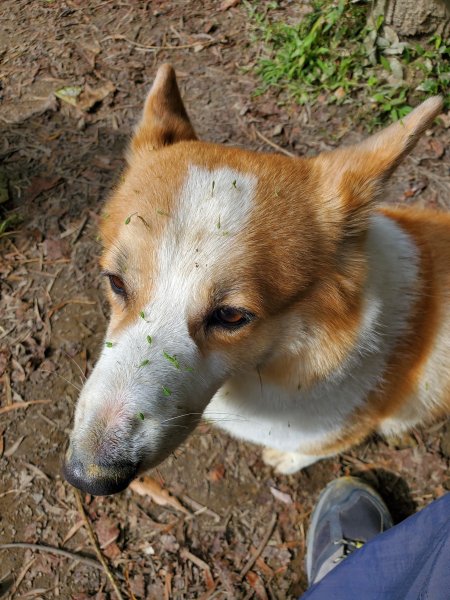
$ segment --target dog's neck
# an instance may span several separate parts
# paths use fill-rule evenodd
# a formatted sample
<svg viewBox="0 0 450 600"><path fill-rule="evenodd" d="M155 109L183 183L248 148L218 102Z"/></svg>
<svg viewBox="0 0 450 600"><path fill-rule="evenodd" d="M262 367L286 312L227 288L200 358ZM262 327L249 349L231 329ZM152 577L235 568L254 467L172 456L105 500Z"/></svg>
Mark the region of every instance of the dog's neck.
<svg viewBox="0 0 450 600"><path fill-rule="evenodd" d="M271 435L273 447L283 447L287 450L295 450L300 429L304 440L314 443L329 432L344 425L348 416L363 405L371 391L381 384L392 352L397 342L408 328L411 314L420 291L419 270L419 252L412 239L390 218L377 213L372 219L365 243L367 270L359 304L360 309L355 316L358 325L348 338L336 328L334 339L328 327L324 334L320 323L306 325L300 311L292 314L287 325L287 333L281 341L279 354L253 372L240 374L228 380L215 396L207 408L205 416L214 421L214 411L228 411L242 416L246 421L220 425L234 434L262 444L264 436ZM322 367L323 363L330 366L325 372ZM340 363L336 364L337 356L342 356ZM289 439L292 435L292 449Z"/></svg>
<svg viewBox="0 0 450 600"><path fill-rule="evenodd" d="M355 262L355 278L361 281L355 281L354 289L360 288L357 293L347 294L348 304L343 311L343 306L338 306L339 319L327 313L327 305L318 307L316 314L303 315L301 302L291 314L286 326L281 352L272 357L260 370L271 379L276 379L277 364L281 367L283 381L277 382L283 387L308 390L318 386L337 384L348 376L356 376L366 363L372 363L375 355L385 364L397 339L405 333L411 311L420 290L418 275L419 254L413 241L392 219L376 213L371 219L364 250L365 264L363 269L361 261ZM346 301L342 293L340 299L332 298L329 310L331 314L333 303ZM332 288L324 293L337 296L337 290ZM291 367L286 378L286 364ZM380 377L380 369L374 369Z"/></svg>

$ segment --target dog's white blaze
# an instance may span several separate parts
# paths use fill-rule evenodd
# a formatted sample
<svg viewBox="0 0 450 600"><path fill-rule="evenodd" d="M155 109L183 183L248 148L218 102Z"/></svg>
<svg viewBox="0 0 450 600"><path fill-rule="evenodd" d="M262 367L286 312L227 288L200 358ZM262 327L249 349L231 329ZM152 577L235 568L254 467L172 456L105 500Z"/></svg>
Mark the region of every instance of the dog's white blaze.
<svg viewBox="0 0 450 600"><path fill-rule="evenodd" d="M188 331L188 317L198 305L197 299L202 288L210 283L211 275L228 271L231 261L245 250L236 246L236 237L246 225L252 207L257 181L256 177L225 168L210 170L191 165L178 200L174 205L168 220L156 252L155 271L147 276L154 276L153 291L142 316L136 315L136 321L114 338L108 331L105 341L112 342L112 347L105 346L92 374L83 389L78 403L72 441L82 443L100 423L121 448L121 459L136 459L143 448L155 449L164 442L165 435L175 437L184 428L182 414L201 413L213 394L222 383L227 373L227 362L216 353L202 358ZM141 271L145 266L145 257L132 257ZM176 357L179 368L168 357Z"/></svg>
<svg viewBox="0 0 450 600"><path fill-rule="evenodd" d="M180 311L186 314L202 287L211 282L210 274L227 273L234 258L240 255L245 256L245 249L236 246L236 237L246 226L251 212L257 181L257 177L226 168L222 168L211 171L198 166L190 166L176 211L168 220L167 227L157 253L157 277L155 299L163 304L158 310L164 310L164 305L175 303Z"/></svg>
<svg viewBox="0 0 450 600"><path fill-rule="evenodd" d="M377 215L372 218L367 241L369 272L364 297L365 306L359 334L359 339L354 350L343 366L325 381L306 391L293 388L291 393L275 385L261 381L257 372L240 376L229 381L217 392L204 415L214 422L214 412L240 414L243 418L239 421L231 421L221 426L235 436L286 452L308 452L312 446L332 439L345 425L351 413L366 402L367 394L379 384L389 356L395 343L407 329L411 308L417 297L418 261L418 252L412 240L400 227L387 217ZM292 322L292 342L301 339L302 324L300 315L297 326Z"/></svg>

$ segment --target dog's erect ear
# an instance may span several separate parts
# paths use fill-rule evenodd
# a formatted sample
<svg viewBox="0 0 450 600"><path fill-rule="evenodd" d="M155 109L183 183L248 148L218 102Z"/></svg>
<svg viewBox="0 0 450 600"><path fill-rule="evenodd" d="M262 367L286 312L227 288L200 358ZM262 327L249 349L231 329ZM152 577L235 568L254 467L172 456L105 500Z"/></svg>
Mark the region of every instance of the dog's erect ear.
<svg viewBox="0 0 450 600"><path fill-rule="evenodd" d="M131 141L131 150L136 151L141 148L146 147L152 149L156 149L184 140L193 140L197 139L183 103L177 83L174 70L170 64L163 64L158 70L154 81L146 100L142 118Z"/></svg>
<svg viewBox="0 0 450 600"><path fill-rule="evenodd" d="M322 196L336 209L336 200L339 205L338 209L345 222L345 229L348 234L356 234L364 228L385 182L405 156L414 146L420 136L442 109L443 103L441 97L432 97L421 104L404 118L398 121L359 144L319 155L314 161L319 168Z"/></svg>

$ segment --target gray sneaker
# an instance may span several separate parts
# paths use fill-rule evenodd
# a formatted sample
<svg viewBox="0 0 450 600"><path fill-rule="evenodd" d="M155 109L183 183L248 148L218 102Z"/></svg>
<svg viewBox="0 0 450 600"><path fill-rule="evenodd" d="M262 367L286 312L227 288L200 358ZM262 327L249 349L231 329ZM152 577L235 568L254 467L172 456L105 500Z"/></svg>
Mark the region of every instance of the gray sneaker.
<svg viewBox="0 0 450 600"><path fill-rule="evenodd" d="M343 477L333 481L322 491L317 504L313 512L307 538L306 566L308 581L310 586L318 582L343 559L372 538L393 526L392 518L384 502L375 490L358 478L352 477Z"/></svg>

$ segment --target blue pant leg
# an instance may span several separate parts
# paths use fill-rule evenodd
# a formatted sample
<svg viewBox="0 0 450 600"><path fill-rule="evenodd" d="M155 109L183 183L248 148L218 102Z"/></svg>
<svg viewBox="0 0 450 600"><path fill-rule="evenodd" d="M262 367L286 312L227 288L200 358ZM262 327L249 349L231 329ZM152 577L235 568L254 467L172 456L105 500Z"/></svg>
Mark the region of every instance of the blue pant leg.
<svg viewBox="0 0 450 600"><path fill-rule="evenodd" d="M450 600L450 493L447 494L424 509L369 542L344 560L302 596L300 600Z"/></svg>

